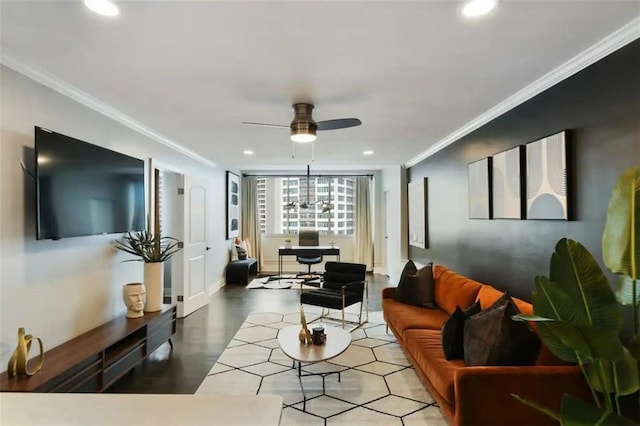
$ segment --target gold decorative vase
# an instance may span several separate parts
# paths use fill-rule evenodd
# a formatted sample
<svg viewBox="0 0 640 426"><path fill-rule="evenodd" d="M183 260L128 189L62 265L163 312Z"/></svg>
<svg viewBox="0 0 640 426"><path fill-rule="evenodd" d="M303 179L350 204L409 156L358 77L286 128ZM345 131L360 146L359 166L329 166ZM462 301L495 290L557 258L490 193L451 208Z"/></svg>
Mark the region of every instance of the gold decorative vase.
<svg viewBox="0 0 640 426"><path fill-rule="evenodd" d="M8 364L8 377L23 376L32 376L41 370L44 358L43 347L41 339L35 336L25 334L25 329L21 326L18 330L18 344L11 357ZM38 340L40 353L36 367L34 371L28 371L28 365L29 353L31 346L31 344L34 339Z"/></svg>
<svg viewBox="0 0 640 426"><path fill-rule="evenodd" d="M308 328L304 312L302 305L300 307L301 325L302 327L299 333L299 339L302 344L309 345L313 343L313 339L311 333Z"/></svg>

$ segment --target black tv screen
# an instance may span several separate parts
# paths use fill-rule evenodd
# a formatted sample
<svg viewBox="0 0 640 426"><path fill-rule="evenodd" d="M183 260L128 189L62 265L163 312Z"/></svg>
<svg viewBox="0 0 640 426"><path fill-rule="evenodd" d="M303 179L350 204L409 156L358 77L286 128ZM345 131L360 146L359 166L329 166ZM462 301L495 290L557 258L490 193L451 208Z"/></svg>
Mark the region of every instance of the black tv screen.
<svg viewBox="0 0 640 426"><path fill-rule="evenodd" d="M127 232L145 229L144 178L144 161L36 126L35 131L37 214L37 239L58 239L62 238Z"/></svg>

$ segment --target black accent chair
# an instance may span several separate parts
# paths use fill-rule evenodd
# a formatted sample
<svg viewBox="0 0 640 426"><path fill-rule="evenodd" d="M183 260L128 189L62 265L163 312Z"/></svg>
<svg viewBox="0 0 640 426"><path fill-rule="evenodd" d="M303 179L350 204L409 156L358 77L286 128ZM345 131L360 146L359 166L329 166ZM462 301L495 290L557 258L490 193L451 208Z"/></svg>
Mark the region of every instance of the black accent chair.
<svg viewBox="0 0 640 426"><path fill-rule="evenodd" d="M304 304L322 307L322 312L319 319L329 317L329 309L341 310L341 314L342 328L345 329L345 322L354 325L350 330L351 331L366 323L368 319L368 306L366 312L367 316L364 322L362 320L362 313L365 295L367 298L367 306L368 304L368 295L366 277L366 265L357 263L335 262L326 262L325 267L324 280L321 288L317 289L301 291L300 304ZM358 322L349 321L345 321L345 308L360 302L360 310L358 318ZM325 308L327 308L327 312L325 315Z"/></svg>
<svg viewBox="0 0 640 426"><path fill-rule="evenodd" d="M315 230L301 230L298 234L298 246L319 246L319 232ZM323 260L323 256L313 256L309 257L301 256L297 256L296 259L298 263L303 264L308 266L308 270L306 274L311 275L311 265L320 264Z"/></svg>

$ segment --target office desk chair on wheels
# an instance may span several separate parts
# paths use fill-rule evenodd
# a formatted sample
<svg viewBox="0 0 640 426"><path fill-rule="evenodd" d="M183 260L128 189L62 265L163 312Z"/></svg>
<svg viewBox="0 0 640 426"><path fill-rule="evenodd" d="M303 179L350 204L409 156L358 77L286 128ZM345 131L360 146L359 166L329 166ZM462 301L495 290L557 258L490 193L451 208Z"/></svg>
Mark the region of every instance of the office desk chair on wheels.
<svg viewBox="0 0 640 426"><path fill-rule="evenodd" d="M319 232L315 230L300 230L298 236L298 246L319 246ZM297 256L296 259L298 263L303 264L308 266L308 271L305 273L311 277L311 265L319 264L323 261L323 257L321 256L303 257L305 256Z"/></svg>

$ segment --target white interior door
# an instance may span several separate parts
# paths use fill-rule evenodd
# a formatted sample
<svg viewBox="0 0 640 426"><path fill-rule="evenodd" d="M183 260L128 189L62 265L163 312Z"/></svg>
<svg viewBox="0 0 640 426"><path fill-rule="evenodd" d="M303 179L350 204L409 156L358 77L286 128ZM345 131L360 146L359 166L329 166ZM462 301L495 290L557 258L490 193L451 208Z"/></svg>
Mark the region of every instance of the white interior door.
<svg viewBox="0 0 640 426"><path fill-rule="evenodd" d="M206 279L206 260L208 249L206 238L206 219L207 191L203 181L198 178L184 175L183 182L184 194L184 227L182 240L184 244L183 252L183 270L184 276L183 280L182 297L178 297L178 316L183 317L204 306L209 302Z"/></svg>

